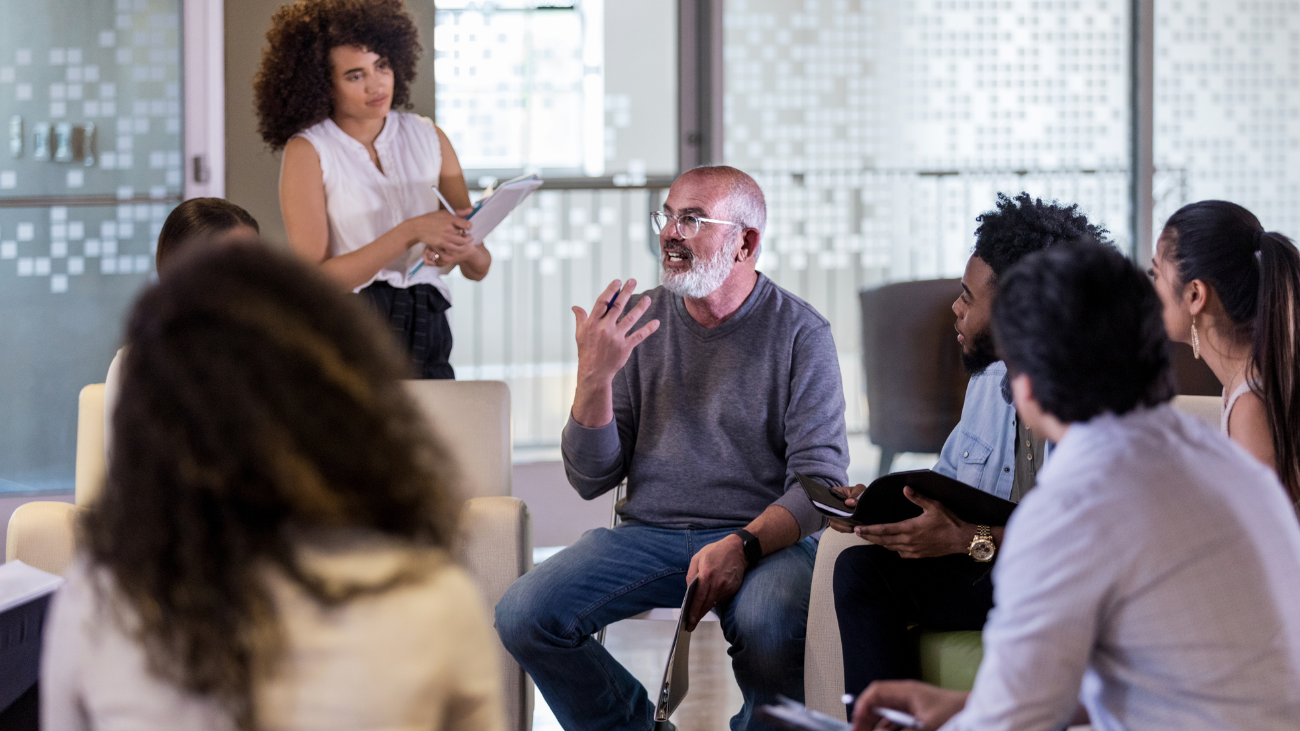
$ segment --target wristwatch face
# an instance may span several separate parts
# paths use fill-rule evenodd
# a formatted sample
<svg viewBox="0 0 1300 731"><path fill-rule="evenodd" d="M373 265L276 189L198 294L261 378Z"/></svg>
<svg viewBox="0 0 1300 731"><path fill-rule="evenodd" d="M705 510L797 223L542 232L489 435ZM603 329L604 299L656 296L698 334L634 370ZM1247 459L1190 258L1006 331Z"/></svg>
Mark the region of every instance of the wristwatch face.
<svg viewBox="0 0 1300 731"><path fill-rule="evenodd" d="M992 541L984 538L979 538L972 542L970 549L970 555L975 561L982 562L986 562L991 560L995 552L995 547Z"/></svg>

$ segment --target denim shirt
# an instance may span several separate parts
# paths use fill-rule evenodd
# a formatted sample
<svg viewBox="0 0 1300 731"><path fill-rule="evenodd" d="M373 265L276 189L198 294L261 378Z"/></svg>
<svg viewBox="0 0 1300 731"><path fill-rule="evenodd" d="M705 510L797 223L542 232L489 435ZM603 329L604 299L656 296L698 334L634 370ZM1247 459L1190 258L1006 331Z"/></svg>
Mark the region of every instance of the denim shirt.
<svg viewBox="0 0 1300 731"><path fill-rule="evenodd" d="M1006 402L1002 394L1002 381L1006 373L1006 365L999 360L969 380L960 422L945 441L934 471L1008 500L1012 493L1015 464L1016 413L1013 405Z"/></svg>

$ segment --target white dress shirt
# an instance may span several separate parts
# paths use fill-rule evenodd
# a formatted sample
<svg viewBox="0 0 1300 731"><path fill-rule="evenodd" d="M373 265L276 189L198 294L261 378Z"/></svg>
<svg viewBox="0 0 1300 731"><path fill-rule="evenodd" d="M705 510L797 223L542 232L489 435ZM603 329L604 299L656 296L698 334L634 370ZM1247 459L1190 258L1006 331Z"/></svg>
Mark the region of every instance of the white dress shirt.
<svg viewBox="0 0 1300 731"><path fill-rule="evenodd" d="M392 111L387 116L384 127L373 143L383 169L382 173L371 159L366 147L328 118L296 135L311 143L319 156L325 191L331 257L354 251L372 242L405 220L438 210L441 206L434 190L440 179L442 159L438 133L432 121L417 114ZM442 278L452 267L421 266L413 276L407 274L421 258L424 247L418 244L389 264L358 290L376 281L383 281L395 287L404 288L421 283L433 284L450 303L452 294Z"/></svg>
<svg viewBox="0 0 1300 731"><path fill-rule="evenodd" d="M324 607L278 573L268 573L284 641L284 653L273 677L257 685L257 722L260 731L322 730L411 731L502 731L504 724L494 634L476 590L468 576L439 553L426 580L354 599L334 608ZM68 583L57 593L44 631L41 682L41 727L61 731L234 731L230 716L209 699L195 696L150 673L140 642L113 618L112 611L121 607L128 623L136 615L119 602L107 607L103 598L112 594L106 571L78 562L68 574ZM375 544L309 551L305 562L309 569L332 580L378 582L407 565L412 550Z"/></svg>
<svg viewBox="0 0 1300 731"><path fill-rule="evenodd" d="M944 731L1051 730L1065 726L1081 698L1096 730L1256 731L1300 728L1300 526L1275 475L1219 433L1166 405L1071 426L1010 523L994 572L995 604L983 634L985 654L965 710L944 726Z"/></svg>

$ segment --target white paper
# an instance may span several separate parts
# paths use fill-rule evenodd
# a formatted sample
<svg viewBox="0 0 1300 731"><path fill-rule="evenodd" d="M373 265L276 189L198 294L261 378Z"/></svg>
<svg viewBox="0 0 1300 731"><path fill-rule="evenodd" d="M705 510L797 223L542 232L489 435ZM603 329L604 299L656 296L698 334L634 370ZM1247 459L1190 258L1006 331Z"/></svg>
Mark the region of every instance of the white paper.
<svg viewBox="0 0 1300 731"><path fill-rule="evenodd" d="M481 201L478 208L469 219L474 224L470 232L475 244L482 244L487 236L517 207L534 191L541 187L544 182L534 174L514 179L500 185L491 194Z"/></svg>
<svg viewBox="0 0 1300 731"><path fill-rule="evenodd" d="M0 566L0 612L14 608L57 590L66 581L61 577L32 567L18 560L12 560Z"/></svg>

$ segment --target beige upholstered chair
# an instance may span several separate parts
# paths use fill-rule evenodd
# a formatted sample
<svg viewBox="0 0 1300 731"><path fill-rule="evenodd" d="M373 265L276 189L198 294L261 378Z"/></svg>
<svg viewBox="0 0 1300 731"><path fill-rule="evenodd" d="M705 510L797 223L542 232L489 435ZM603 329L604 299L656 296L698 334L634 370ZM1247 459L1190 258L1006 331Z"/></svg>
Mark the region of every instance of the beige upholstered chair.
<svg viewBox="0 0 1300 731"><path fill-rule="evenodd" d="M79 399L75 475L75 501L77 505L87 505L100 493L107 471L106 448L106 437L105 384L89 384L80 391Z"/></svg>
<svg viewBox="0 0 1300 731"><path fill-rule="evenodd" d="M407 388L457 462L462 495L468 498L462 509L456 554L481 591L485 606L492 609L508 587L532 567L531 522L524 502L511 497L511 397L505 383L484 381L409 381ZM33 502L20 506L10 519L6 544L6 560L19 559L37 568L62 576L75 555L75 514L99 494L107 471L105 384L91 384L80 393L75 491L77 503ZM498 656L502 668L507 726L512 731L528 731L532 723L533 689L531 680L498 641Z"/></svg>
<svg viewBox="0 0 1300 731"><path fill-rule="evenodd" d="M11 516L6 537L6 561L21 560L28 565L62 577L75 556L75 525L80 508L72 503L49 501L34 501L19 506Z"/></svg>
<svg viewBox="0 0 1300 731"><path fill-rule="evenodd" d="M532 569L532 552L531 521L526 505L520 499L504 496L472 498L466 502L462 510L459 533L455 548L458 557L477 585L489 614L513 582ZM507 726L510 731L529 731L532 726L534 692L532 681L498 640L496 644L499 662L502 672L502 688Z"/></svg>
<svg viewBox="0 0 1300 731"><path fill-rule="evenodd" d="M504 496L511 494L512 461L511 406L509 389L504 383L495 381L414 380L406 382L407 390L429 420L431 426L457 458L463 497ZM120 355L110 369L109 383L87 385L80 394L75 487L77 505L86 505L98 494L106 474L109 415L106 405L116 403L116 379L112 377L120 360Z"/></svg>
<svg viewBox="0 0 1300 731"><path fill-rule="evenodd" d="M457 459L464 498L511 495L512 461L511 403L509 388L505 383L496 381L411 380L406 382L408 391L424 413L434 431Z"/></svg>
<svg viewBox="0 0 1300 731"><path fill-rule="evenodd" d="M1175 396L1172 402L1173 407L1186 414L1199 418L1216 430L1220 428L1221 415L1223 403L1221 396L1187 395Z"/></svg>

